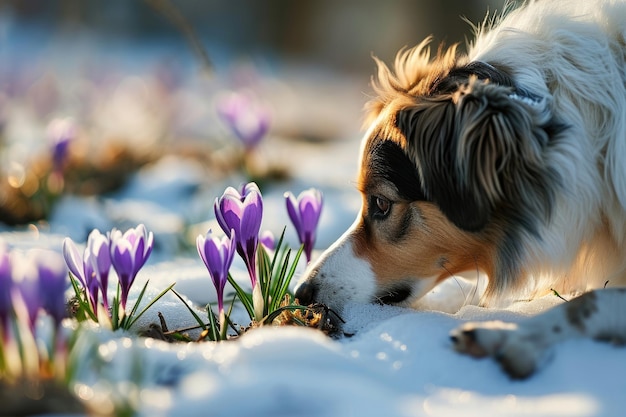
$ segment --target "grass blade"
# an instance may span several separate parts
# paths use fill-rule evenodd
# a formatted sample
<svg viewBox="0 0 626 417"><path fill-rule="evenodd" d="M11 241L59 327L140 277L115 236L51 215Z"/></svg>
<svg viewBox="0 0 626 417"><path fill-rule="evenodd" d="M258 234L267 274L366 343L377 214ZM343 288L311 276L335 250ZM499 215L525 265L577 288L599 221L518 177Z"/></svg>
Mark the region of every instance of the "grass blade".
<svg viewBox="0 0 626 417"><path fill-rule="evenodd" d="M209 331L208 335L210 340L212 341L216 341L220 340L219 338L219 334L220 334L217 328L218 326L215 319L215 315L213 313L212 308L210 304L207 304L206 308L207 310L209 321Z"/></svg>
<svg viewBox="0 0 626 417"><path fill-rule="evenodd" d="M279 293L282 299L287 292L288 294L288 289L292 279L295 274L296 269L304 249L304 245L301 245L298 251L295 256L291 267L287 275L287 279L284 281ZM292 295L294 294L289 294Z"/></svg>
<svg viewBox="0 0 626 417"><path fill-rule="evenodd" d="M145 312L161 298L169 291L173 289L175 283L173 283L170 285L160 293L144 308L140 312L137 316L133 318L133 314L135 313L136 309L135 307L139 304L139 298L131 313L129 317L130 322L127 329L131 327ZM147 281L140 295L141 298L147 286Z"/></svg>
<svg viewBox="0 0 626 417"><path fill-rule="evenodd" d="M136 302L135 302L131 311L124 319L124 325L128 325L127 327L123 326L123 328L127 331L130 326L129 321L133 316L136 312L141 301L144 295L146 290L149 283L149 280L147 280L142 289L138 297L137 298Z"/></svg>
<svg viewBox="0 0 626 417"><path fill-rule="evenodd" d="M270 268L273 271L279 252L279 250L282 246L286 229L286 226L284 226L279 239L276 245L276 250L274 251L274 255L271 263Z"/></svg>
<svg viewBox="0 0 626 417"><path fill-rule="evenodd" d="M232 277L230 273L228 275L228 280L235 290L237 295L246 309L246 310L251 320L254 316L254 309L252 301L252 295L245 292L239 285Z"/></svg>
<svg viewBox="0 0 626 417"><path fill-rule="evenodd" d="M203 321L196 313L187 303L183 298L177 291L172 288L171 290L180 300L192 315L199 325L203 330L206 330L207 326L206 325Z"/></svg>
<svg viewBox="0 0 626 417"><path fill-rule="evenodd" d="M309 310L307 306L295 305L287 305L289 306L284 306L279 308L275 310L271 313L266 316L263 321L266 323L271 324L275 318L276 319L283 311L305 310Z"/></svg>
<svg viewBox="0 0 626 417"><path fill-rule="evenodd" d="M119 328L120 320L119 309L120 311L120 296L121 288L119 283L118 281L116 293L116 297L114 297L112 311L112 315L111 320L113 329L116 330Z"/></svg>

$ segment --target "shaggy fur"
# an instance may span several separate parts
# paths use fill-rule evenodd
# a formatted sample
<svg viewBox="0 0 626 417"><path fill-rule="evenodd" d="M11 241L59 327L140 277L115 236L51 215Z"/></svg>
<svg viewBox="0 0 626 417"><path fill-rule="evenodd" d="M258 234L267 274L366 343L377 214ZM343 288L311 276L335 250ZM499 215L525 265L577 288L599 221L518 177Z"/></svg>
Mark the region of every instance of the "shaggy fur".
<svg viewBox="0 0 626 417"><path fill-rule="evenodd" d="M626 28L626 3L621 1L558 1L534 1L476 28L476 37L467 55L460 55L454 46L431 54L429 38L414 48L400 51L392 68L377 60L378 72L372 81L376 97L367 104L367 132L363 141L358 184L364 203L353 227L333 247L310 269L296 295L304 302L318 301L340 311L347 301L379 301L409 305L447 277L467 271L482 270L489 278L482 301L485 305L539 295L551 288L564 293L584 292L594 288L626 284ZM345 277L352 263L358 265L359 277ZM370 268L364 274L363 260Z"/></svg>

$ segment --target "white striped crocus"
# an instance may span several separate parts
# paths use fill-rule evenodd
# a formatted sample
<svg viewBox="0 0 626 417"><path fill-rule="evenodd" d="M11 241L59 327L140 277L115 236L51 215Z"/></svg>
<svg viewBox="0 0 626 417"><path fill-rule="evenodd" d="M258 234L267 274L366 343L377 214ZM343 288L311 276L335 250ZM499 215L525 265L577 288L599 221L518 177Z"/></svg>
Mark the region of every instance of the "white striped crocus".
<svg viewBox="0 0 626 417"><path fill-rule="evenodd" d="M121 290L120 301L123 310L125 310L130 289L139 271L144 265L152 251L153 245L153 233L148 231L142 223L135 228L132 228L123 233L119 229L114 229L109 233L111 263L117 274Z"/></svg>
<svg viewBox="0 0 626 417"><path fill-rule="evenodd" d="M304 250L307 261L307 263L311 261L312 252L316 238L316 232L323 205L323 197L321 192L313 187L300 193L297 198L290 192L284 193L288 214L297 232L301 244L304 245Z"/></svg>
<svg viewBox="0 0 626 417"><path fill-rule="evenodd" d="M220 239L214 236L210 229L205 236L199 235L196 241L198 253L202 259L211 277L217 293L220 329L224 329L225 322L225 318L223 298L224 288L228 278L228 272L232 264L236 248L236 231L230 230L230 239L227 235Z"/></svg>
<svg viewBox="0 0 626 417"><path fill-rule="evenodd" d="M70 271L81 283L86 290L87 294L93 312L97 317L98 311L99 292L102 294L102 302L105 310L108 310L108 301L107 297L108 279L111 265L110 242L107 236L95 229L88 235L87 245L82 255L74 242L69 238L65 238L63 242L63 254L67 265Z"/></svg>
<svg viewBox="0 0 626 417"><path fill-rule="evenodd" d="M253 181L241 187L241 192L229 186L222 196L215 201L214 208L217 221L227 236L231 238L231 230L235 230L236 249L246 265L252 284L253 303L255 312L255 319L260 320L263 315L264 303L256 271L256 260L257 248L263 212L263 202L259 187Z"/></svg>

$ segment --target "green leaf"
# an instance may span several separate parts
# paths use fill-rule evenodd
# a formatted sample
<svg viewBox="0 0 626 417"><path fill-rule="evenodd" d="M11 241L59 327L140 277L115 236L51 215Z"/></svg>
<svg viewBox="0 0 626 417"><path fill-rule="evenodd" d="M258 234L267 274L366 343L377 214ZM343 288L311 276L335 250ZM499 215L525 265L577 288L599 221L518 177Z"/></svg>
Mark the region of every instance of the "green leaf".
<svg viewBox="0 0 626 417"><path fill-rule="evenodd" d="M272 306L271 310L278 308L283 298L279 292L285 279L286 274L288 266L291 250L287 249L282 261L279 265L280 269L277 271L274 281L278 284L276 284L272 294Z"/></svg>
<svg viewBox="0 0 626 417"><path fill-rule="evenodd" d="M259 280L261 287L261 292L263 296L264 304L264 309L266 309L268 305L268 300L270 291L269 290L271 283L271 276L272 272L270 268L270 263L268 254L263 245L259 243L258 247L257 258L257 267L259 274Z"/></svg>
<svg viewBox="0 0 626 417"><path fill-rule="evenodd" d="M272 262L269 269L273 270L279 253L279 250L282 246L286 229L286 225L282 231L279 240L276 245L276 248Z"/></svg>
<svg viewBox="0 0 626 417"><path fill-rule="evenodd" d="M295 256L291 267L287 275L287 279L284 281L282 286L280 290L281 300L288 291L289 286L294 275L298 264L304 249L304 245L301 245L298 251Z"/></svg>
<svg viewBox="0 0 626 417"><path fill-rule="evenodd" d="M99 322L95 314L91 307L90 303L84 298L84 293L78 285L77 279L72 275L74 274L69 273L70 281L75 293L76 299L79 304L79 310L83 315L82 319L90 318L93 322ZM78 321L81 321L80 317Z"/></svg>
<svg viewBox="0 0 626 417"><path fill-rule="evenodd" d="M226 322L236 333L238 335L240 334L239 330L235 328L234 323L230 320L230 316L232 312L236 298L236 295L234 295L228 310L226 314L225 315Z"/></svg>
<svg viewBox="0 0 626 417"><path fill-rule="evenodd" d="M187 304L183 298L177 291L172 288L171 290L174 294L174 295L178 297L183 304L189 311L202 329L206 331L206 325L203 321L189 305Z"/></svg>
<svg viewBox="0 0 626 417"><path fill-rule="evenodd" d="M173 289L175 282L170 285L155 297L147 306L143 308L137 316L133 318L134 313L135 315L137 305L138 305L143 295L148 284L148 281L147 281L133 309L128 317L129 323L127 328L124 328L127 330L153 305L169 291Z"/></svg>
<svg viewBox="0 0 626 417"><path fill-rule="evenodd" d="M211 307L208 303L206 307L207 311L209 320L209 339L212 341L219 341L220 339L220 334L216 320Z"/></svg>
<svg viewBox="0 0 626 417"><path fill-rule="evenodd" d="M237 295L246 309L247 312L251 320L253 319L254 315L254 309L252 299L252 295L245 292L239 285L232 277L230 273L228 275L228 280L235 290Z"/></svg>
<svg viewBox="0 0 626 417"><path fill-rule="evenodd" d="M127 315L129 318L133 316L137 310L140 303L143 297L149 283L149 280L147 280L142 289L135 303L134 304L130 314Z"/></svg>
<svg viewBox="0 0 626 417"><path fill-rule="evenodd" d="M117 286L116 297L114 297L112 311L112 318L111 316L112 326L113 330L117 330L119 328L120 320L119 314L120 304L120 294L121 288L119 282L118 282Z"/></svg>

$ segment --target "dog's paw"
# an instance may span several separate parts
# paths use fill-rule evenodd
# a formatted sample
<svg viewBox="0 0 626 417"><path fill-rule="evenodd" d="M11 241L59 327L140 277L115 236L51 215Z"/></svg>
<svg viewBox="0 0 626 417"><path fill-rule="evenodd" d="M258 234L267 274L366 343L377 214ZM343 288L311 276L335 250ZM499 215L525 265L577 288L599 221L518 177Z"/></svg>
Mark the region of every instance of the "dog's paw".
<svg viewBox="0 0 626 417"><path fill-rule="evenodd" d="M450 336L454 349L461 353L470 355L477 358L489 356L499 362L504 371L514 378L525 378L529 376L536 370L538 363L543 355L544 349L536 335L527 334L515 324L496 321L491 322L467 323L457 329L453 330Z"/></svg>

